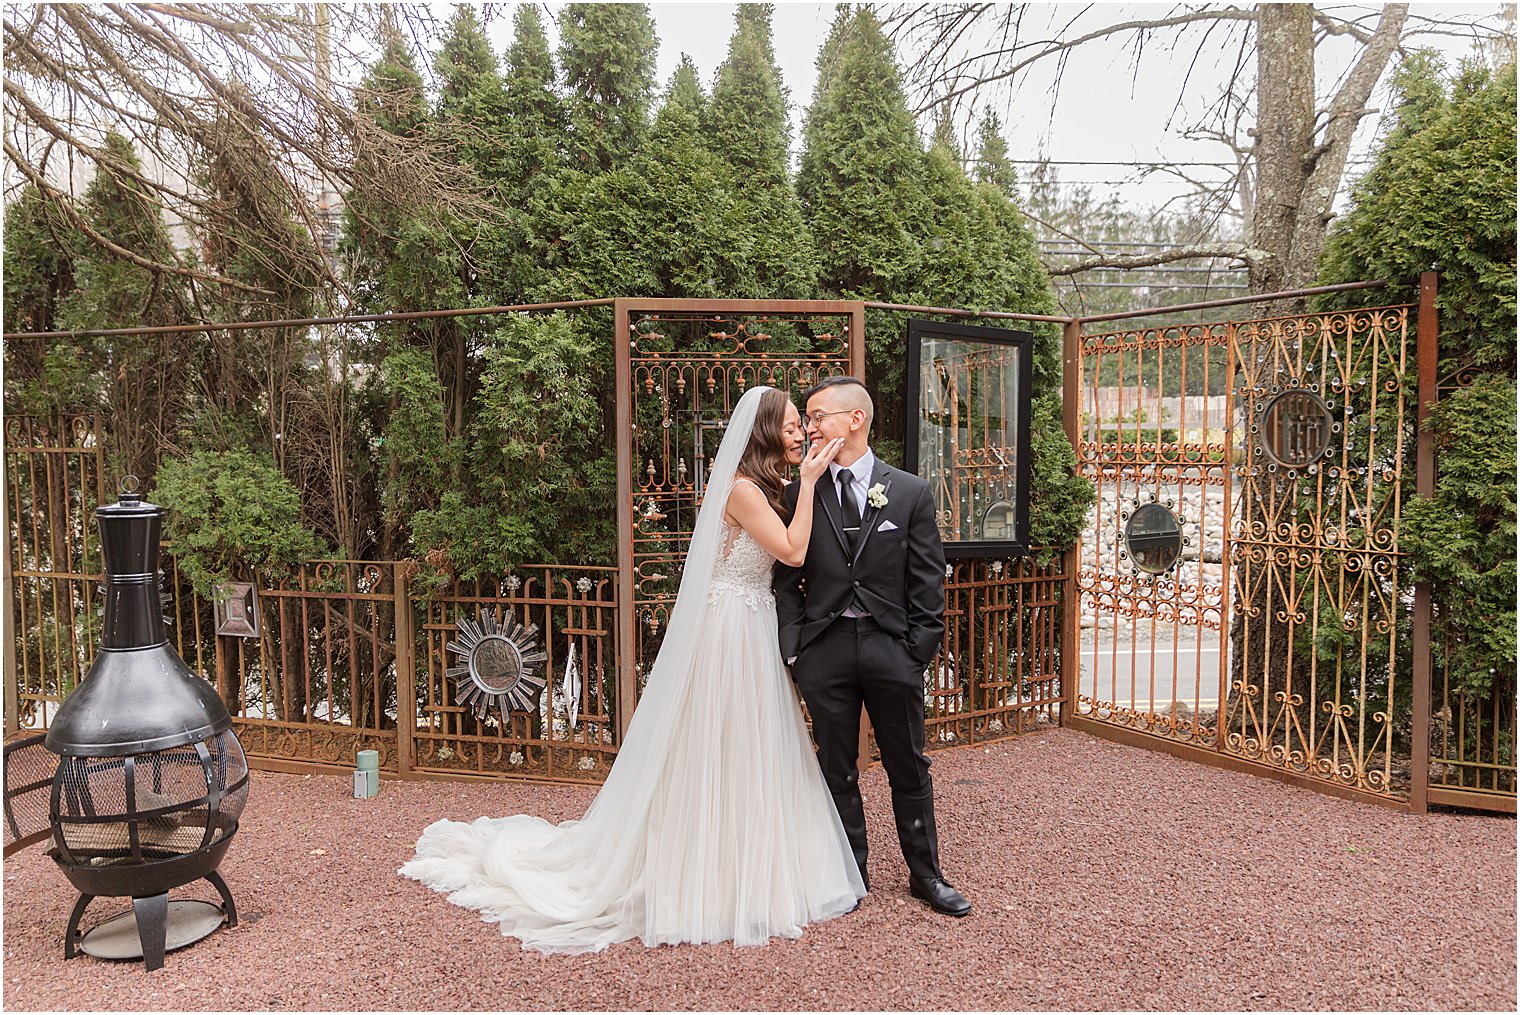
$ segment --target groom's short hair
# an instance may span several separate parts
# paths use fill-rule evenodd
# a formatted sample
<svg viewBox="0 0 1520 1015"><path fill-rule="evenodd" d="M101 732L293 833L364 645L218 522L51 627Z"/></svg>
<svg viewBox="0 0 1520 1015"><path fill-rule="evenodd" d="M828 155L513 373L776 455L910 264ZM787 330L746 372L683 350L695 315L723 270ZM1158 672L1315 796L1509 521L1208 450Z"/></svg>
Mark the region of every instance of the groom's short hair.
<svg viewBox="0 0 1520 1015"><path fill-rule="evenodd" d="M847 388L856 389L847 393L840 392L848 401L854 403L851 407L860 409L865 414L865 422L869 426L874 418L874 405L870 395L864 384L860 379L850 376L832 376L823 379L803 393L804 407L811 398L827 389L834 388Z"/></svg>

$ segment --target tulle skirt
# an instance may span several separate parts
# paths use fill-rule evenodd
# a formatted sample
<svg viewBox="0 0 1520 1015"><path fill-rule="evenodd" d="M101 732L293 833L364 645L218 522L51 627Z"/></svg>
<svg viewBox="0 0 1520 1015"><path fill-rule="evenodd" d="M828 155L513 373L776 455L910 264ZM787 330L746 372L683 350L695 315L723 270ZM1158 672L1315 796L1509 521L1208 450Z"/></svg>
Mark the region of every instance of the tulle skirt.
<svg viewBox="0 0 1520 1015"><path fill-rule="evenodd" d="M686 673L661 673L657 666L608 778L583 819L552 825L528 814L463 822L441 820L424 829L414 857L399 872L439 891L536 951L579 953L638 937L647 945L732 941L737 945L763 945L771 936L798 937L805 925L850 911L865 892L849 845L816 761L791 681L778 654L775 610L767 599L728 590L712 596Z"/></svg>

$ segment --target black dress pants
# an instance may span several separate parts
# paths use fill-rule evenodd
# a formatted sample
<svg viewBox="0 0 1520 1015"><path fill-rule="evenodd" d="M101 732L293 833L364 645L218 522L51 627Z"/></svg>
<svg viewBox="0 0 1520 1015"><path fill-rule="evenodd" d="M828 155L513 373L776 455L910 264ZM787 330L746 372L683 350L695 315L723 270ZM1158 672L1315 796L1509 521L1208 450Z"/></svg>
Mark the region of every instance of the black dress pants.
<svg viewBox="0 0 1520 1015"><path fill-rule="evenodd" d="M862 704L869 715L889 783L900 845L910 873L921 880L940 877L929 762L925 754L923 667L910 658L905 640L882 630L872 618L840 618L802 650L791 670L809 709L820 765L863 877L866 871L867 845L865 816L858 784L859 721Z"/></svg>

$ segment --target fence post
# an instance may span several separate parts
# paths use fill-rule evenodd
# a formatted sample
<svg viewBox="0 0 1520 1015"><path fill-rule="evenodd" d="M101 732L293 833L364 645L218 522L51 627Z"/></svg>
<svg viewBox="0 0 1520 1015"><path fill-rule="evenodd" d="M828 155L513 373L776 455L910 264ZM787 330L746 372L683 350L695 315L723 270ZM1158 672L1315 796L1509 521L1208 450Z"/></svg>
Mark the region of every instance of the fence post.
<svg viewBox="0 0 1520 1015"><path fill-rule="evenodd" d="M0 606L0 638L4 643L3 671L4 689L4 735L8 737L19 730L19 674L16 649L18 634L15 628L15 613L16 589L13 576L11 555L10 486L8 474L0 473L0 482L4 482L4 490L0 492L0 537L3 541L3 558L0 562L0 581L3 586L3 602Z"/></svg>
<svg viewBox="0 0 1520 1015"><path fill-rule="evenodd" d="M1414 813L1426 813L1428 806L1432 677L1431 634L1432 604L1429 583L1416 583L1413 628L1413 670L1411 727L1410 808ZM1416 496L1429 498L1434 492L1435 468L1428 416L1437 396L1436 379L1438 360L1437 271L1427 271L1420 274L1417 331L1418 388L1416 418Z"/></svg>
<svg viewBox="0 0 1520 1015"><path fill-rule="evenodd" d="M620 299L614 303L615 405L617 463L618 573L617 654L618 664L616 727L619 747L629 727L636 703L636 675L634 582L633 515L633 464L631 350L629 344L629 313L626 302Z"/></svg>
<svg viewBox="0 0 1520 1015"><path fill-rule="evenodd" d="M410 577L413 565L408 561L393 561L395 664L397 715L397 761L398 775L404 779L412 773L417 714L414 614L410 594Z"/></svg>
<svg viewBox="0 0 1520 1015"><path fill-rule="evenodd" d="M1080 535L1074 545L1065 552L1063 562L1060 646L1061 658L1059 721L1064 726L1076 711L1076 696L1080 673L1080 596L1077 579L1080 566L1082 545ZM1081 372L1080 349L1082 322L1081 318L1073 318L1063 326L1063 371L1062 404L1064 430L1080 463L1080 398Z"/></svg>

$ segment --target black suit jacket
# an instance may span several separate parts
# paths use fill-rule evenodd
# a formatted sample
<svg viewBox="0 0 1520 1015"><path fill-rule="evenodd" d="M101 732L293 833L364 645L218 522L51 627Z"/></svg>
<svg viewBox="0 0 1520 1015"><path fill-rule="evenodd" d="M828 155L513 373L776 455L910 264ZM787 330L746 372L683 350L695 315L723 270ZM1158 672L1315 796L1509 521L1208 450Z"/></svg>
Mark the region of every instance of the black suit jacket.
<svg viewBox="0 0 1520 1015"><path fill-rule="evenodd" d="M909 656L917 663L926 665L938 649L943 636L945 558L928 484L916 475L889 467L877 459L868 488L881 483L889 502L881 509L862 504L862 537L853 556L847 552L837 488L826 473L816 486L812 533L805 561L801 568L778 566L774 581L782 658L792 659L844 612L857 593L881 629L904 639ZM800 485L793 481L783 493L787 507L795 507Z"/></svg>

